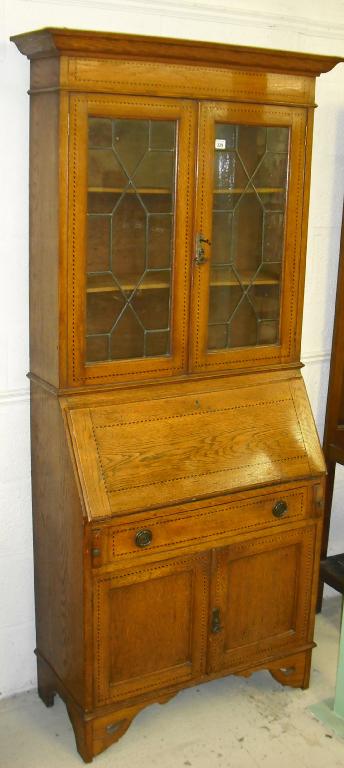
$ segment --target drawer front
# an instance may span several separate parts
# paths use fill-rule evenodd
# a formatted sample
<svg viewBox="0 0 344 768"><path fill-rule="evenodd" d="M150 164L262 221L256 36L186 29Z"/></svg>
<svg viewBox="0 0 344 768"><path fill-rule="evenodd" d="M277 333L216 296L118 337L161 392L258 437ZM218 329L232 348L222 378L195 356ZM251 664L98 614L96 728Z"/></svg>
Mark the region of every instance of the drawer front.
<svg viewBox="0 0 344 768"><path fill-rule="evenodd" d="M309 501L310 487L297 487L289 489L281 488L262 495L243 498L239 500L209 506L203 505L188 511L184 509L171 514L148 516L140 520L96 531L93 538L93 566L99 566L111 561L121 563L127 559L144 558L152 554L167 553L177 548L210 546L218 540L222 541L228 537L236 537L262 530L267 527L273 528L303 519L310 515L311 508Z"/></svg>

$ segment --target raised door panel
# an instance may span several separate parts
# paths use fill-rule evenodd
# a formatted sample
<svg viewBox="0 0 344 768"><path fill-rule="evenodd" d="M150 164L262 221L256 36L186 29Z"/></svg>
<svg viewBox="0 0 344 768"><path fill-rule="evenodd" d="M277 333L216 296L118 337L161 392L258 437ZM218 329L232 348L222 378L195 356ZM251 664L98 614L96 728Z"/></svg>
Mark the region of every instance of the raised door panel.
<svg viewBox="0 0 344 768"><path fill-rule="evenodd" d="M96 700L97 704L123 699L191 680L204 672L208 619L208 604L209 554L175 559L163 564L148 565L126 573L106 574L96 579L94 587L94 619Z"/></svg>
<svg viewBox="0 0 344 768"><path fill-rule="evenodd" d="M133 96L87 96L79 94L70 98L70 180L68 270L68 363L70 383L74 385L93 384L174 375L186 371L187 361L190 269L193 219L193 167L196 109L192 102Z"/></svg>
<svg viewBox="0 0 344 768"><path fill-rule="evenodd" d="M215 557L215 574L212 599L213 612L209 642L209 671L238 669L262 662L305 646L311 640L310 616L312 597L316 526L312 525L296 529L281 532L253 541L245 542L217 551Z"/></svg>
<svg viewBox="0 0 344 768"><path fill-rule="evenodd" d="M305 165L306 110L285 107L239 104L204 103L201 108L199 158L192 313L191 368L202 372L287 363L298 358L298 329L300 306L299 283L303 276L302 243L304 169Z"/></svg>

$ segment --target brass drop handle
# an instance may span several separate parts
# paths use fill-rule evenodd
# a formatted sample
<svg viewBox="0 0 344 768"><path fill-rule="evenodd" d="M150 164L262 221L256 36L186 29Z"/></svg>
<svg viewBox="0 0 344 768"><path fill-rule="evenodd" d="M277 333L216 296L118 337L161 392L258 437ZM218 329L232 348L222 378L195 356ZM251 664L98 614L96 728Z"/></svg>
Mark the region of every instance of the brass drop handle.
<svg viewBox="0 0 344 768"><path fill-rule="evenodd" d="M152 541L153 535L151 530L147 529L141 529L136 533L135 540L136 545L141 548L144 548L150 545Z"/></svg>
<svg viewBox="0 0 344 768"><path fill-rule="evenodd" d="M198 267L207 261L207 257L205 256L205 252L203 244L211 245L211 241L204 237L203 233L197 233L196 240L196 251L195 262Z"/></svg>
<svg viewBox="0 0 344 768"><path fill-rule="evenodd" d="M288 506L286 501L284 500L279 500L274 505L272 510L272 514L277 518L281 518L285 516L287 514L288 510Z"/></svg>

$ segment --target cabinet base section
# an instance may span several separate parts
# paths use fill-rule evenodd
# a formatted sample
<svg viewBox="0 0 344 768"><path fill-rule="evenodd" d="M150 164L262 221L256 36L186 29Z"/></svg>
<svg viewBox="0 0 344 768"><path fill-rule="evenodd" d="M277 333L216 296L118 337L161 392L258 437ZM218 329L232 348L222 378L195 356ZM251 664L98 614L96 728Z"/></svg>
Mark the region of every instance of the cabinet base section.
<svg viewBox="0 0 344 768"><path fill-rule="evenodd" d="M179 691L158 693L143 701L130 705L119 707L107 708L108 712L85 712L74 700L58 676L40 654L36 650L37 660L38 694L47 707L53 706L56 693L65 703L70 720L73 728L77 750L85 763L90 763L95 757L120 739L129 727L133 719L142 709L151 704L156 703L164 704Z"/></svg>
<svg viewBox="0 0 344 768"><path fill-rule="evenodd" d="M287 685L292 687L305 689L309 687L312 647L311 649L274 661L234 673L239 676L250 677L254 672L265 669L269 671L274 679L283 685Z"/></svg>
<svg viewBox="0 0 344 768"><path fill-rule="evenodd" d="M40 697L47 707L52 707L56 693L64 700L74 732L77 749L85 763L91 763L92 759L121 738L129 727L135 716L145 707L154 703L165 703L183 688L188 687L231 674L229 671L221 672L195 680L191 683L148 695L143 699L134 703L126 702L122 705L108 706L94 712L85 712L73 699L62 682L47 662L37 652L38 692ZM267 670L281 684L305 689L309 686L312 646L301 652L261 663L242 670L232 671L236 675L248 677L253 673L260 670Z"/></svg>

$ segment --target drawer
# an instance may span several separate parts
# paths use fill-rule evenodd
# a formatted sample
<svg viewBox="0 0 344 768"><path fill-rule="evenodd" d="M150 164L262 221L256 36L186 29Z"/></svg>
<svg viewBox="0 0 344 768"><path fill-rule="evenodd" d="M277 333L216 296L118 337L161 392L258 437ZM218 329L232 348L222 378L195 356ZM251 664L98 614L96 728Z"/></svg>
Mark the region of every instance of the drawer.
<svg viewBox="0 0 344 768"><path fill-rule="evenodd" d="M93 534L93 566L103 565L107 562L121 562L131 558L142 558L152 554L167 553L177 548L192 547L199 548L211 546L218 539L222 545L224 539L252 533L268 527L273 528L301 520L309 515L312 509L308 501L309 487L277 488L272 492L229 501L218 504L212 500L211 505L203 504L193 505L191 509L182 508L173 512L157 513L141 517L139 521L96 529Z"/></svg>

